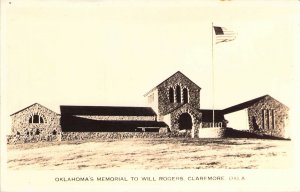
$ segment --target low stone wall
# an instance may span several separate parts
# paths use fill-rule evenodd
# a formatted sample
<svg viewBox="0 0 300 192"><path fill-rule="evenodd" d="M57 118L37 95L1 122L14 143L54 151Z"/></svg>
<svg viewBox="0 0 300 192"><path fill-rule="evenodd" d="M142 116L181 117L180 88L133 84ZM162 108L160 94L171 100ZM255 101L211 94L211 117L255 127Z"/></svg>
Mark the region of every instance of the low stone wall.
<svg viewBox="0 0 300 192"><path fill-rule="evenodd" d="M11 135L7 136L7 143L10 144L28 143L48 141L58 142L61 141L65 141L88 140L101 140L112 139L119 140L129 138L170 138L174 137L183 138L188 138L192 137L190 131L182 133L178 132L160 132L162 133L154 132L64 132L60 133L57 135L49 135L44 137L40 136L15 135Z"/></svg>
<svg viewBox="0 0 300 192"><path fill-rule="evenodd" d="M148 138L159 137L160 135L159 133L155 132L63 132L65 133L62 133L61 141L80 140L107 139L116 139L135 138Z"/></svg>
<svg viewBox="0 0 300 192"><path fill-rule="evenodd" d="M63 132L61 136L61 140L63 141L78 140L87 140L108 139L117 139L136 138L160 138L181 137L190 137L190 133L169 132L160 132L162 133L154 132Z"/></svg>
<svg viewBox="0 0 300 192"><path fill-rule="evenodd" d="M199 139L200 138L223 138L225 136L225 132L226 128L218 127L214 127L216 128L200 128L198 132Z"/></svg>
<svg viewBox="0 0 300 192"><path fill-rule="evenodd" d="M8 135L7 138L7 144L14 144L27 143L31 143L47 141L61 141L61 135L52 135L51 134L43 136L39 135L35 135L31 136L25 135Z"/></svg>

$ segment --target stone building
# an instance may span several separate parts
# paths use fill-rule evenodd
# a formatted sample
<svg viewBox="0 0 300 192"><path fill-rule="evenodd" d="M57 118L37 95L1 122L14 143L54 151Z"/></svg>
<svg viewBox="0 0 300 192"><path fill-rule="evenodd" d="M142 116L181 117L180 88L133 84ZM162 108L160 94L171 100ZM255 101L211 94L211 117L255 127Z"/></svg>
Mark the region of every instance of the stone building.
<svg viewBox="0 0 300 192"><path fill-rule="evenodd" d="M288 107L268 95L263 96L222 110L201 109L200 106L201 97L200 96L201 88L182 73L178 71L152 89L144 95L147 103L147 107L95 106L60 106L61 114L60 115L37 103L34 104L11 115L12 119L12 133L19 135L55 135L61 132L83 133L100 132L164 132L168 131L177 132L184 132L189 134L193 137L205 138L208 137L223 137L227 126L236 129L243 129L252 132L256 132L284 138L288 120Z"/></svg>
<svg viewBox="0 0 300 192"><path fill-rule="evenodd" d="M189 130L194 134L199 136L199 129L203 129L202 118L202 112L200 109L200 94L201 88L187 77L179 71L178 71L145 94L146 102L149 107L152 107L157 114L158 118L158 121L163 121L169 126L171 131ZM223 127L224 119L220 118L215 118L215 126L212 125L213 120L210 117L210 122L205 122L206 127Z"/></svg>
<svg viewBox="0 0 300 192"><path fill-rule="evenodd" d="M12 119L12 133L18 135L47 135L52 134L50 135L55 135L61 131L60 120L60 115L49 109L37 103L35 103L21 110L10 115Z"/></svg>
<svg viewBox="0 0 300 192"><path fill-rule="evenodd" d="M228 120L228 127L230 127L239 130L247 130L251 132L255 132L278 137L284 137L286 136L285 132L288 126L288 114L289 108L272 97L268 95L266 95L241 103L225 109L223 111L226 120Z"/></svg>

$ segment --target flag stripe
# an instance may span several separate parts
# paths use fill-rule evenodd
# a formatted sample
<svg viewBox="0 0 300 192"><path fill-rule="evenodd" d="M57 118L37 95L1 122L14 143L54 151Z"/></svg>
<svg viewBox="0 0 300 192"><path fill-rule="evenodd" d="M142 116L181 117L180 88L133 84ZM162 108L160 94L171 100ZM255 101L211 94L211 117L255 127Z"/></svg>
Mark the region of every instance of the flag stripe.
<svg viewBox="0 0 300 192"><path fill-rule="evenodd" d="M214 30L215 30L215 34L216 44L218 43L232 41L236 38L236 32L225 29L227 28L217 26L213 26Z"/></svg>

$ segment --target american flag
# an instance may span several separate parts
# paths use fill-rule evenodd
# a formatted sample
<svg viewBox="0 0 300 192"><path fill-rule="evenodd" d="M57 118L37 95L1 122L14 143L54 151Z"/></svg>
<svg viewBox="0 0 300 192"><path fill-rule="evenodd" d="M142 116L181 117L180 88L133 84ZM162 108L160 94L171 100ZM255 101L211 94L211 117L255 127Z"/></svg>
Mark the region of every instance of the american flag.
<svg viewBox="0 0 300 192"><path fill-rule="evenodd" d="M233 31L228 30L224 27L214 26L213 25L216 37L215 41L216 43L216 44L224 42L233 41L236 37L237 33Z"/></svg>

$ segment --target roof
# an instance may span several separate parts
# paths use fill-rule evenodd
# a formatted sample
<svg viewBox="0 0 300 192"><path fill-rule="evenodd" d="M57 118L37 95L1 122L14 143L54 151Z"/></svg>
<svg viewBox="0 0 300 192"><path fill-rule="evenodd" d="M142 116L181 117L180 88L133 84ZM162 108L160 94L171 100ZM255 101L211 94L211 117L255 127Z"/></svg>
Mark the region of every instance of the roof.
<svg viewBox="0 0 300 192"><path fill-rule="evenodd" d="M249 107L261 100L268 96L270 97L269 95L266 95L259 97L245 102L229 107L223 110L224 114L225 114L237 111L248 108Z"/></svg>
<svg viewBox="0 0 300 192"><path fill-rule="evenodd" d="M213 122L213 110L209 109L201 109L199 110L202 114L202 121L205 122ZM214 110L214 121L216 122L220 122L224 120L224 118L223 111L221 110Z"/></svg>
<svg viewBox="0 0 300 192"><path fill-rule="evenodd" d="M40 105L40 106L49 110L57 114L57 113L52 110L51 110L48 108L38 103L35 103L33 104L18 111L10 115L11 116L15 115L16 114L29 108L35 105Z"/></svg>
<svg viewBox="0 0 300 192"><path fill-rule="evenodd" d="M61 114L64 115L91 115L112 116L156 116L156 114L151 107L136 107L106 106L68 106L62 105L61 107L60 105Z"/></svg>
<svg viewBox="0 0 300 192"><path fill-rule="evenodd" d="M166 79L156 86L150 90L146 93L143 95L146 96L147 95L154 90L163 83L171 78L177 74L179 74L183 76L193 83L194 84L199 88L201 89L198 85L191 80L181 72L179 71L178 71Z"/></svg>
<svg viewBox="0 0 300 192"><path fill-rule="evenodd" d="M72 116L63 116L62 115L61 120L62 131L66 131L79 132L114 132L118 131L123 132L129 131L129 132L133 131L138 128L144 128L157 129L163 127L168 127L166 123L162 122L152 121L128 121L118 120L120 121L114 120L95 120Z"/></svg>

